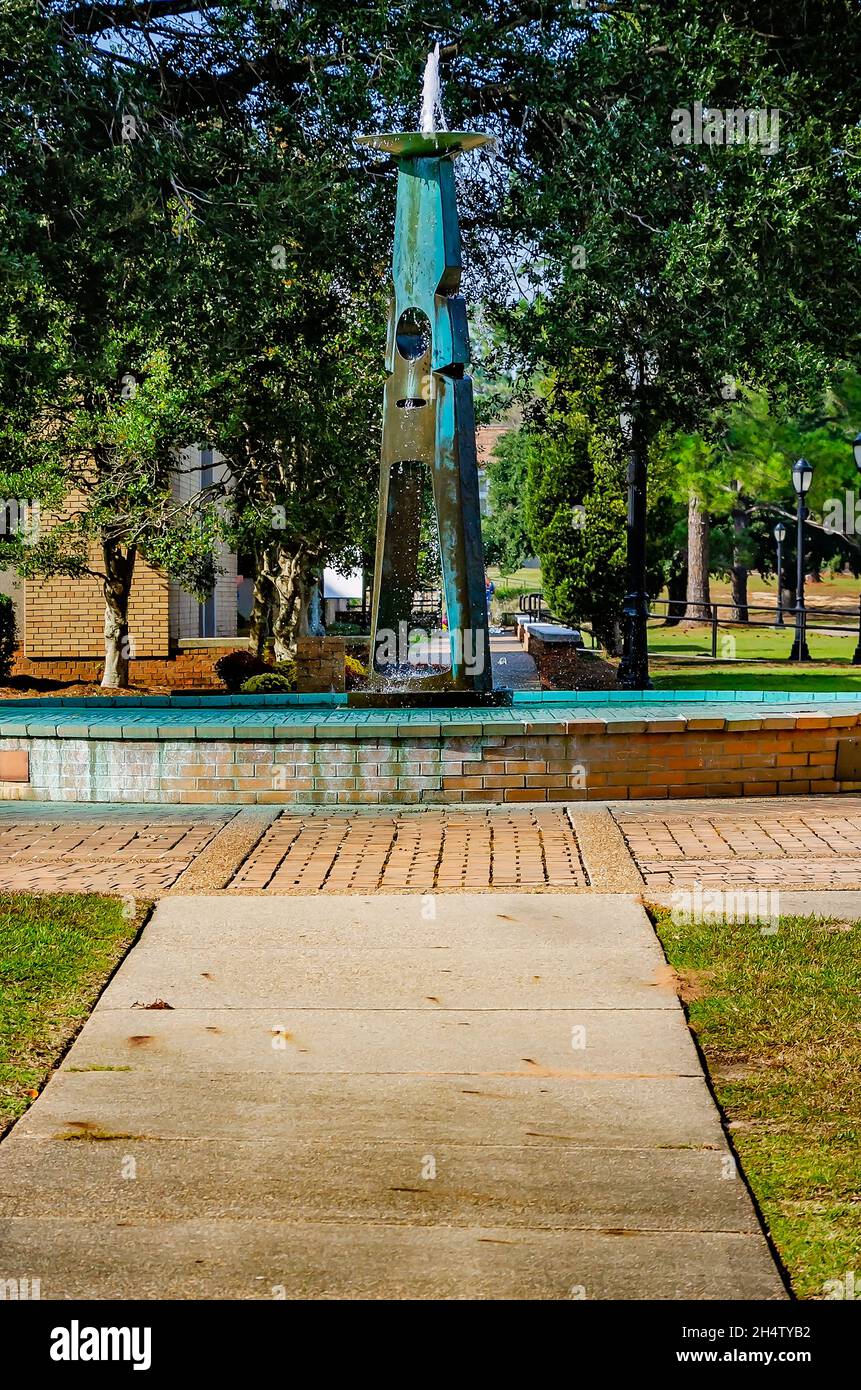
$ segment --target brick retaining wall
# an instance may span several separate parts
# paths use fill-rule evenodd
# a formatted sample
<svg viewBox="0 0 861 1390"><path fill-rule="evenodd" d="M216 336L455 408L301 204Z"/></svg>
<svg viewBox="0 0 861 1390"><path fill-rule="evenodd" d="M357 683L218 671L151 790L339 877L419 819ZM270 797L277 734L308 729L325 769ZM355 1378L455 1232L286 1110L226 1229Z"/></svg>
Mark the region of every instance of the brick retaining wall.
<svg viewBox="0 0 861 1390"><path fill-rule="evenodd" d="M0 750L29 752L29 783L0 782L0 796L42 800L307 805L494 802L498 803L657 798L766 796L860 791L861 781L836 780L837 742L858 730L858 714L832 716L801 715L759 720L708 719L632 721L632 726L608 732L600 721L568 721L556 733L516 731L457 736L441 734L404 737L356 736L248 738L192 738L4 737Z"/></svg>
<svg viewBox="0 0 861 1390"><path fill-rule="evenodd" d="M248 642L240 639L226 639L221 643L210 642L200 646L190 645L172 649L168 656L136 658L130 661L130 685L192 690L224 688L213 670L216 661L227 653L248 647ZM39 679L96 684L100 682L104 668L104 659L53 657L49 659L30 659L20 647L16 650L12 674Z"/></svg>

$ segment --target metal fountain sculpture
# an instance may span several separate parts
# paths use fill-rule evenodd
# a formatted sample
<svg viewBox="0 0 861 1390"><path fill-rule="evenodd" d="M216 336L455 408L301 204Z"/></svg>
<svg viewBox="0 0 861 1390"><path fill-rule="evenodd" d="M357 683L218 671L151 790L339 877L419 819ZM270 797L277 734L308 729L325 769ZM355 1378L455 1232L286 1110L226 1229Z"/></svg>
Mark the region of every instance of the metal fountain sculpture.
<svg viewBox="0 0 861 1390"><path fill-rule="evenodd" d="M439 45L429 56L425 72L420 132L360 136L359 143L397 158L398 178L392 273L393 290L388 319L379 502L374 580L371 648L375 672L391 671L391 634L406 635L416 587L425 470L430 469L436 514L451 656L447 689L480 702L493 697L471 377L466 374L469 346L465 299L460 294L461 258L453 163L455 155L488 144L492 138L478 132L446 131L439 96Z"/></svg>

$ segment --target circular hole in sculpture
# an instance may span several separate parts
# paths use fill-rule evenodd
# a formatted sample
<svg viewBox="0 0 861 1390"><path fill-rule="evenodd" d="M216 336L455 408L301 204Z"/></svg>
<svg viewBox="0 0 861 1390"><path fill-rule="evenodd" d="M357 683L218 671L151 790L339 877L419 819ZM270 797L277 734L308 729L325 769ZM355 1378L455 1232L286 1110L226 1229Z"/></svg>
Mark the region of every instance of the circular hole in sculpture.
<svg viewBox="0 0 861 1390"><path fill-rule="evenodd" d="M406 360L417 360L427 353L431 340L431 324L426 315L418 309L408 309L401 314L396 327L396 344L399 355Z"/></svg>

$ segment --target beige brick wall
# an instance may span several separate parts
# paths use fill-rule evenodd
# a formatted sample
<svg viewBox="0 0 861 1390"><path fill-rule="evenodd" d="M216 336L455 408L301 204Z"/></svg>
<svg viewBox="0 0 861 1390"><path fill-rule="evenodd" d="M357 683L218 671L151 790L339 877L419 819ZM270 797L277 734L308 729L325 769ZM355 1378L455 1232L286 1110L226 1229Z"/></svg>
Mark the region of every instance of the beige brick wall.
<svg viewBox="0 0 861 1390"><path fill-rule="evenodd" d="M61 578L25 582L25 617L24 650L26 657L34 660L70 657L102 657L104 653L103 627L104 605L100 580L88 577L80 580ZM129 625L134 654L137 658L167 656L169 648L169 614L168 581L138 557L135 567L129 613ZM92 556L94 566L102 563L97 549Z"/></svg>
<svg viewBox="0 0 861 1390"><path fill-rule="evenodd" d="M26 660L46 660L100 658L104 655L103 629L104 607L100 581L94 577L79 580L59 579L25 582L23 632L18 631ZM139 555L135 567L128 620L135 659L168 657L171 638L197 637L199 601L155 571ZM224 570L216 582L216 635L228 637L236 634L236 557L222 544L218 567ZM176 475L175 494L181 501L195 493L200 486L199 475L189 468L192 451L187 451L183 469ZM90 552L94 569L103 568L98 546ZM219 455L214 460L217 473L225 467Z"/></svg>

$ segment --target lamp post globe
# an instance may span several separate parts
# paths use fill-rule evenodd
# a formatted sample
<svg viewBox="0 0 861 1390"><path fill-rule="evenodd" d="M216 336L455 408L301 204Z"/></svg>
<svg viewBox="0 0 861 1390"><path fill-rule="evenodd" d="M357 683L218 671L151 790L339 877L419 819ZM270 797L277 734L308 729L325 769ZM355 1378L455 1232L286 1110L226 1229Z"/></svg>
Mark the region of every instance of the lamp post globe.
<svg viewBox="0 0 861 1390"><path fill-rule="evenodd" d="M798 496L802 498L806 495L811 485L813 474L812 465L803 457L796 460L792 469L792 477L793 485Z"/></svg>

